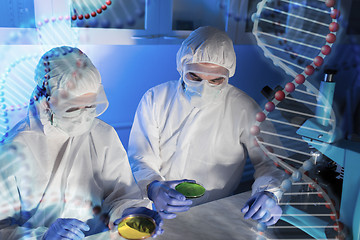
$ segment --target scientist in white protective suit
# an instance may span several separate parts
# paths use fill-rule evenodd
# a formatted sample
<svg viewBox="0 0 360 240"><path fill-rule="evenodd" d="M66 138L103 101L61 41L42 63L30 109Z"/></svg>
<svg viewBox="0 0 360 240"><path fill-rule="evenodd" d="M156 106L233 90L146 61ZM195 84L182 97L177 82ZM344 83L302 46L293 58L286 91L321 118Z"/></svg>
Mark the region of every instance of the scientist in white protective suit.
<svg viewBox="0 0 360 240"><path fill-rule="evenodd" d="M23 239L59 240L64 239L75 240L104 231L109 230L108 225L115 229L114 221L130 214L139 213L153 216L158 226L162 226L162 220L158 212L145 208L152 205L149 200L141 198L141 193L133 177L126 153L115 131L111 126L96 118L106 110L108 103L101 81L100 74L87 56L79 49L65 46L52 49L43 55L36 68L35 77L37 84L32 96L29 107L28 116L14 127L9 134L9 142L18 146L24 146L23 151L27 151L32 156L27 163L34 170L32 177L15 174L13 183L17 189L18 195L11 203L13 212L7 211L7 218L0 221L0 239L14 240ZM161 233L162 229L158 227L157 234ZM106 221L106 213L108 219L109 225Z"/></svg>
<svg viewBox="0 0 360 240"><path fill-rule="evenodd" d="M234 75L236 63L236 57L231 39L223 32L212 27L201 27L193 31L190 35L182 44L177 54L177 69L181 76L179 81L170 81L152 88L145 93L140 102L136 113L129 140L129 161L136 180L141 189L143 194L153 201L156 209L163 218L174 218L177 212L187 211L192 203L173 188L178 184L185 181L195 181L203 185L208 192L200 199L200 203L216 200L231 195L239 185L247 156L249 156L256 170L254 176L256 180L252 187L252 196L242 209L246 219L252 218L268 225L275 224L281 216L282 210L276 203L279 199L279 188L284 176L254 143L254 139L249 130L255 122L255 115L261 110L255 101L245 93L228 83L228 79Z"/></svg>

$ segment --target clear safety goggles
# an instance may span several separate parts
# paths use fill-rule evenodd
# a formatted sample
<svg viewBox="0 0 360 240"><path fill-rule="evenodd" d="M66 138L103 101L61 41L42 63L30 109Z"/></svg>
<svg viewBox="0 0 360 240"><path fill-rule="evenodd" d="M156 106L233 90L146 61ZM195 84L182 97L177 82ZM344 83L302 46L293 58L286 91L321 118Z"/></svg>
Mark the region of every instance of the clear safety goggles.
<svg viewBox="0 0 360 240"><path fill-rule="evenodd" d="M59 89L53 92L49 98L49 102L51 110L59 117L69 114L80 109L89 108L95 108L96 112L96 116L101 115L107 108L109 104L107 99L102 85L100 85L97 92L92 93L88 93L78 96L73 96L67 91L63 89Z"/></svg>
<svg viewBox="0 0 360 240"><path fill-rule="evenodd" d="M201 81L205 79L209 81L210 82L227 82L229 77L229 72L226 68L219 66L215 65L195 64L186 64L184 67L184 71L183 73L185 77L191 80L200 81Z"/></svg>

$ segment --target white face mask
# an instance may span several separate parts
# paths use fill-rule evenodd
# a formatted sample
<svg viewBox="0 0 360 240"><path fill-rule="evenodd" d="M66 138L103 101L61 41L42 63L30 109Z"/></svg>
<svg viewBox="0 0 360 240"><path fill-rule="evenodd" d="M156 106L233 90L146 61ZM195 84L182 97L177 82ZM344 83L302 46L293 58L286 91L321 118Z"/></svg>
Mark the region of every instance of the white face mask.
<svg viewBox="0 0 360 240"><path fill-rule="evenodd" d="M189 100L191 104L192 105L196 107L201 107L213 102L220 97L222 91L225 87L227 85L227 81L226 80L220 84L218 85L214 84L210 84L207 80L197 81L192 80L187 78L185 73L183 79L183 80L185 84L184 88L185 87L184 91L186 96Z"/></svg>
<svg viewBox="0 0 360 240"><path fill-rule="evenodd" d="M96 109L94 108L83 108L72 112L68 112L62 115L62 117L57 117L55 113L52 116L52 125L58 128L59 128L65 132L70 136L76 136L86 132L87 131L89 131L96 116Z"/></svg>

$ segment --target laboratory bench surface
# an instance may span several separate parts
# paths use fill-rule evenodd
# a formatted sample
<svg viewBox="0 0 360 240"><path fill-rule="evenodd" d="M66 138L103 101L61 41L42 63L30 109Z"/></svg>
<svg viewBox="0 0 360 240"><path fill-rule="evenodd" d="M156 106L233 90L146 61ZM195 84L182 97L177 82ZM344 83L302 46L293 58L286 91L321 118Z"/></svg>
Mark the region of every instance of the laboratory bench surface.
<svg viewBox="0 0 360 240"><path fill-rule="evenodd" d="M243 240L255 240L258 236L255 230L258 222L251 220L245 220L241 211L241 209L247 200L251 196L251 192L245 192L236 195L192 207L188 212L178 213L176 219L164 219L164 226L163 224L164 233L156 238L149 238L147 239L166 240ZM124 239L118 236L112 235L107 232L96 236L88 237L85 239L113 239Z"/></svg>

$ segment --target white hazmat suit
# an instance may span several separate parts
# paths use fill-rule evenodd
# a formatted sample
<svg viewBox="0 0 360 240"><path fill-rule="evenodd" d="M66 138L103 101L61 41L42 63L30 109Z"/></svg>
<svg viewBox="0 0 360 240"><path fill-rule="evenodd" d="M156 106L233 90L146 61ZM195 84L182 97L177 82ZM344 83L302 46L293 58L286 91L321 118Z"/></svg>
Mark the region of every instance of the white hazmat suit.
<svg viewBox="0 0 360 240"><path fill-rule="evenodd" d="M23 193L21 175L16 175L14 182L19 190L18 203L21 208L21 216L27 215L24 221L26 225L17 225L1 226L0 233L0 239L41 239L52 223L59 218L75 218L85 222L94 218L93 208L110 214L110 223L121 217L124 209L136 206L148 206L150 202L146 200L141 200L141 193L133 178L126 153L114 129L110 126L95 117L102 113L107 107L108 103L102 87L100 75L87 56L77 49L63 47L54 49L43 56L37 68L36 77L38 86L34 96L37 101L31 101L28 117L15 126L10 133L12 142L25 146L32 156L29 160L32 168L35 172L31 180L33 188ZM8 215L17 220L18 214L14 211Z"/></svg>
<svg viewBox="0 0 360 240"><path fill-rule="evenodd" d="M137 109L129 140L129 160L136 180L144 195L147 196L146 189L148 184L155 180L162 181L185 179L194 179L205 187L207 194L199 203L215 200L231 195L239 185L247 156L251 159L256 171L254 176L256 180L253 186L253 193L266 190L275 192L283 179L283 175L254 143L254 139L249 130L255 122L255 115L261 110L255 101L244 92L225 82L221 88L220 93L212 100L207 99L203 104L193 104L185 92L184 73L185 66L198 63L209 63L218 65L227 69L230 77L234 75L236 62L236 58L231 39L223 32L210 27L203 27L194 31L183 43L177 54L177 69L182 77L177 81L170 81L157 86L147 91L141 100Z"/></svg>

